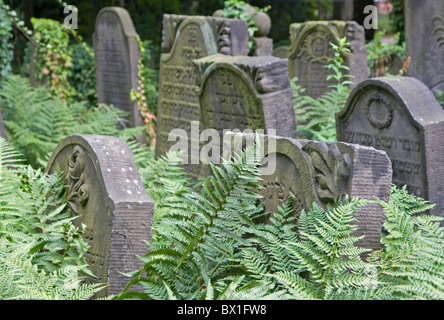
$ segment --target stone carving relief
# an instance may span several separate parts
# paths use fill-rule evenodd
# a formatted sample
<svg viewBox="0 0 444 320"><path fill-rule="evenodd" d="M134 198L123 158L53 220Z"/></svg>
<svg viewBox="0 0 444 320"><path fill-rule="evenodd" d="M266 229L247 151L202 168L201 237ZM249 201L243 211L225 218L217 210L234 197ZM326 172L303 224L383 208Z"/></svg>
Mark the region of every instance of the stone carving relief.
<svg viewBox="0 0 444 320"><path fill-rule="evenodd" d="M433 34L437 43L438 43L440 48L442 49L444 45L444 21L443 17L439 16L436 16L432 18L432 24Z"/></svg>
<svg viewBox="0 0 444 320"><path fill-rule="evenodd" d="M371 125L379 129L387 128L391 125L393 117L393 108L388 97L378 92L374 92L368 97L365 103L366 106L365 113L368 120Z"/></svg>
<svg viewBox="0 0 444 320"><path fill-rule="evenodd" d="M351 171L352 162L349 154L341 152L335 143L329 144L322 142L308 142L302 149L309 157L313 169L315 192L318 198L325 204L335 201L335 199L344 195L348 192L348 189Z"/></svg>
<svg viewBox="0 0 444 320"><path fill-rule="evenodd" d="M74 215L78 215L80 206L85 207L88 201L89 197L89 184L86 177L85 168L86 158L87 156L84 150L79 146L75 146L68 156L68 171L66 175L67 185L67 202L71 209L71 213Z"/></svg>

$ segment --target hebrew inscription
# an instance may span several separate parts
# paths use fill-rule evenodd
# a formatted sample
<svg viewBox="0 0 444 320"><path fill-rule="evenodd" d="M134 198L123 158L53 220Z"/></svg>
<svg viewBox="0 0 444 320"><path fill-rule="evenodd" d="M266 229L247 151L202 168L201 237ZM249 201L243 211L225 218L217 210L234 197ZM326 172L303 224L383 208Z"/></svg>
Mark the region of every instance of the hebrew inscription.
<svg viewBox="0 0 444 320"><path fill-rule="evenodd" d="M337 126L338 140L372 147L385 151L391 160L393 173L392 182L399 187L406 185L409 192L438 204L432 212L442 215L442 201L438 191L442 183L440 179L443 175L441 163L444 159L444 149L437 139L444 131L444 112L429 89L421 82L413 78L405 77L399 78L387 78L386 77L364 81L352 93L345 108L337 116Z"/></svg>
<svg viewBox="0 0 444 320"><path fill-rule="evenodd" d="M191 122L200 120L200 107L199 96L200 90L197 77L197 69L193 64L193 60L218 53L238 55L247 53L248 32L246 23L240 20L208 17L190 16L164 15L163 28L162 48L164 52L161 57L159 94L158 103L158 111L156 156L164 154L176 143L176 139L169 136L172 130L183 130L185 135L182 139L188 139L190 153L198 153L199 141L193 141L191 134ZM191 164L186 167L191 176L197 176L199 167Z"/></svg>

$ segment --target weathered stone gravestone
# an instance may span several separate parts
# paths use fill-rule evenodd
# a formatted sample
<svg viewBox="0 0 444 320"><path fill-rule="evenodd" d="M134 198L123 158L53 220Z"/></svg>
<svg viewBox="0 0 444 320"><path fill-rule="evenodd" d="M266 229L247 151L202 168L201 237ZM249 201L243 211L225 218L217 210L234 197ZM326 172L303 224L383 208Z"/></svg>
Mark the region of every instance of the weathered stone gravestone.
<svg viewBox="0 0 444 320"><path fill-rule="evenodd" d="M353 90L345 107L336 117L337 135L338 140L373 147L385 151L391 160L393 169L393 183L399 187L406 185L409 192L437 204L431 213L438 215L443 215L444 201L444 145L442 141L444 134L444 112L432 93L423 83L416 79L408 77L382 77L375 79L370 79L361 83Z"/></svg>
<svg viewBox="0 0 444 320"><path fill-rule="evenodd" d="M73 221L75 225L86 224L86 230L84 236L90 247L86 255L87 261L97 279L87 279L92 282L108 283L108 287L100 292L99 296L119 293L127 284L130 279L119 272L131 272L143 267L143 263L137 256L143 255L150 250L143 242L145 240L151 242L151 228L154 203L146 193L136 166L134 165L132 152L122 140L111 136L89 135L75 135L65 138L55 149L47 167L47 172L52 173L57 170L62 171L66 178L67 202L71 210L71 214L79 217Z"/></svg>
<svg viewBox="0 0 444 320"><path fill-rule="evenodd" d="M368 147L339 142L329 143L266 135L256 136L249 134L231 133L231 143L233 152L239 153L240 149L258 138L261 146L262 167L260 168L262 189L259 191L263 198L266 214L265 221L281 206L286 203L290 195L294 197L293 205L296 212L307 211L311 204L315 202L325 208L327 204L332 203L339 197L345 195L373 200L377 198L387 201L390 193L392 171L390 161L385 152ZM372 249L380 249L380 237L385 216L383 209L377 204L370 204L358 212L356 217L359 221L356 236L366 236L357 243L361 246Z"/></svg>
<svg viewBox="0 0 444 320"><path fill-rule="evenodd" d="M163 20L162 54L160 63L157 129L156 156L164 154L176 143L175 137L169 137L172 130L182 130L187 135L183 138L189 138L191 133L191 122L200 120L199 88L197 81L197 70L192 61L196 59L219 53L226 55L247 55L248 31L247 24L241 20L210 17L192 16L181 16L165 14ZM198 140L196 148L191 149L195 144L190 140L190 152L198 153ZM191 164L188 169L196 171L198 167Z"/></svg>
<svg viewBox="0 0 444 320"><path fill-rule="evenodd" d="M287 59L289 55L290 49L290 47L288 46L280 46L276 48L272 51L272 56L279 57L277 58Z"/></svg>
<svg viewBox="0 0 444 320"><path fill-rule="evenodd" d="M140 57L140 50L136 32L130 16L126 10L120 7L105 7L97 14L93 39L95 55L95 66L97 93L98 103L111 104L129 114L128 125L132 127L143 126L143 120L138 109L135 101L131 101L131 89L137 90L138 82L138 64Z"/></svg>
<svg viewBox="0 0 444 320"><path fill-rule="evenodd" d="M365 46L364 28L353 21L309 21L302 23L295 23L290 25L290 32L291 48L288 56L289 62L289 72L290 78L297 77L302 87L306 88L305 94L310 96L316 98L331 90L330 85L334 84L334 80L326 81L326 77L333 72L323 67L328 64L328 59L333 57L334 51L329 43L338 44L338 39L346 37L350 45L351 54L343 54L344 58L344 64L350 68L349 73L355 78L349 79L356 84L368 78L367 61L367 54ZM353 88L352 84L349 88Z"/></svg>
<svg viewBox="0 0 444 320"><path fill-rule="evenodd" d="M200 157L206 163L210 162L217 163L222 153L215 150L221 150L223 138L225 132L229 130L243 131L247 129L251 131L262 130L262 133L268 133L270 129L277 134L296 138L297 133L290 82L287 72L287 60L269 56L252 57L240 56L235 57L218 54L199 59L194 61L199 71L200 95L200 117L201 145L210 137L212 146L209 151L201 148Z"/></svg>
<svg viewBox="0 0 444 320"><path fill-rule="evenodd" d="M444 91L444 74L442 71L444 68L444 1L426 0L419 1L415 0L406 0L404 5L405 11L405 31L406 55L411 57L411 61L406 75L419 79L421 81L433 91L437 89Z"/></svg>
<svg viewBox="0 0 444 320"><path fill-rule="evenodd" d="M272 55L273 47L273 39L268 37L271 27L271 19L268 14L262 11L258 11L253 7L247 4L245 6L245 13L249 15L254 24L254 27L258 30L256 30L251 38L253 44L253 48L247 53L252 56L268 56ZM218 17L222 17L222 11L221 9L214 12L212 16Z"/></svg>

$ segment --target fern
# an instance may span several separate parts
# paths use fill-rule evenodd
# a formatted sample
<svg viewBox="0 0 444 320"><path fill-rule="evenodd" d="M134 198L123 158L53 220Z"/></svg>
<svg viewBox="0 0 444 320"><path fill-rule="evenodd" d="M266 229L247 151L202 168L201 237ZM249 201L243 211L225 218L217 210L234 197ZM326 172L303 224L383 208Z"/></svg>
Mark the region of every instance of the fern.
<svg viewBox="0 0 444 320"><path fill-rule="evenodd" d="M102 289L103 285L95 284L89 285L81 284L82 279L78 274L78 269L73 266L68 266L54 271L50 273L40 269L32 262L32 256L29 252L32 242L30 237L31 243L16 243L8 241L4 238L0 238L0 299L4 300L8 299L19 300L85 300L91 298L98 290Z"/></svg>
<svg viewBox="0 0 444 320"><path fill-rule="evenodd" d="M406 188L398 189L393 186L389 203L380 202L386 213L386 219L384 227L387 233L383 235L382 242L385 248L379 253L380 265L379 275L382 281L391 288L378 298L384 299L435 299L440 300L444 299L444 230L439 223L444 218L422 214L417 214L434 207L429 202L407 193Z"/></svg>
<svg viewBox="0 0 444 320"><path fill-rule="evenodd" d="M126 141L133 139L142 133L143 128L126 128L121 131L120 126L125 127L124 119L127 114L114 107L105 105L88 108L87 102L78 102L69 104L51 96L43 87L32 88L28 79L14 75L5 79L0 94L3 106L3 114L5 126L11 145L24 156L28 163L35 168L45 168L49 158L57 144L67 136L75 134L98 134L119 136Z"/></svg>
<svg viewBox="0 0 444 320"><path fill-rule="evenodd" d="M291 202L281 207L272 224L254 229L253 246L243 249L243 257L237 261L245 268L250 281L269 278L275 284L274 291L285 289L290 299L360 299L415 299L442 300L444 292L444 230L440 225L441 218L423 214L433 206L426 201L413 195L408 194L405 188L399 189L393 186L389 202L378 200L386 212L385 232L382 236L383 249L374 251L364 260L360 258L371 250L355 246L359 238L352 236L356 226L355 212L371 201L354 198L328 206L326 211L314 203L308 213L302 212L295 226Z"/></svg>
<svg viewBox="0 0 444 320"><path fill-rule="evenodd" d="M241 255L239 248L248 244L247 231L254 227L253 218L262 209L256 205L260 196L254 192L258 187L258 167L260 163L254 148L249 148L232 162L224 161L221 167L212 166L213 176L209 177L203 184L205 196L183 189L179 189L168 197L164 205L168 205L169 209L153 228L157 235L151 246L151 251L142 258L145 263L144 268L132 274L133 279L118 299L131 298L137 295L140 298L153 299L174 297L178 299L202 299L208 296L208 288L211 287L209 297L226 297L228 293L221 294L229 288L237 287L239 295L248 291L256 297L265 292L260 289L265 283L248 284L244 283L239 278L231 278L233 262ZM142 284L146 289L144 293L131 293L130 288L137 284Z"/></svg>
<svg viewBox="0 0 444 320"><path fill-rule="evenodd" d="M90 297L102 287L98 285L85 285L80 283L82 279L81 273L92 275L83 256L89 247L82 237L83 230L77 228L73 225L63 192L64 185L60 174L47 175L29 166L24 166L14 159L18 155L4 139L0 139L0 268L2 272L0 279L2 286L0 296L5 299L61 299Z"/></svg>
<svg viewBox="0 0 444 320"><path fill-rule="evenodd" d="M247 153L250 157L256 154L253 149L247 149L240 158L225 163L220 167L212 166L213 175L204 181L201 194L193 192L174 153L155 160L143 170L143 182L153 190L151 194L156 200L156 206L151 251L141 258L145 264L143 268L127 275L132 278L117 299L326 299L442 299L444 291L443 284L444 231L439 225L440 218L423 214L433 206L426 201L407 193L406 189L393 188L389 202L377 200L387 213L382 240L383 248L375 252L355 245L362 237L354 237L357 226L356 212L374 201L352 198L339 199L324 209L314 202L309 211L296 215L292 197L274 213L269 224L254 224L254 218L263 213L263 207L258 206L258 188L257 159L252 163L247 161ZM143 285L143 292L134 291L135 285Z"/></svg>

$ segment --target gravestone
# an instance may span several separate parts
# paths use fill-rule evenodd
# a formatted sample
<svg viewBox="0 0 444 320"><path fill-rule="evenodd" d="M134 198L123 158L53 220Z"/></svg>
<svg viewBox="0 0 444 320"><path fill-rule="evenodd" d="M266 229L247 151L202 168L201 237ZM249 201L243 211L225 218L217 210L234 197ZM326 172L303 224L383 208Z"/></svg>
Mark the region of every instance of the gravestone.
<svg viewBox="0 0 444 320"><path fill-rule="evenodd" d="M240 148L258 139L260 143L262 164L260 168L262 189L258 192L263 196L266 215L264 223L277 211L278 207L286 203L290 195L294 197L292 204L297 215L303 210L307 211L314 201L325 209L327 204L333 203L337 198L345 195L373 200L377 198L387 201L390 195L392 171L390 161L385 152L373 148L340 142L329 143L276 136L264 135L255 137L251 134L231 133L231 143L233 152L239 153ZM380 249L380 237L385 216L383 209L377 204L370 204L357 212L358 226L355 236L366 236L356 244L364 247L374 249Z"/></svg>
<svg viewBox="0 0 444 320"><path fill-rule="evenodd" d="M212 137L211 143L218 139L222 142L224 132L231 130L243 131L248 129L254 132L259 129L264 133L268 133L270 129L276 134L295 138L297 133L290 81L287 72L287 60L269 56L250 57L246 56L229 56L218 54L202 58L194 61L199 71L200 95L200 130L213 129L218 132L218 136ZM212 152L211 158L213 163L217 161L217 155L223 152ZM201 148L200 157L204 160L207 154Z"/></svg>
<svg viewBox="0 0 444 320"><path fill-rule="evenodd" d="M290 25L290 34L291 48L288 56L289 62L289 72L290 78L297 77L301 86L306 89L305 94L310 96L316 98L331 90L330 85L335 84L334 80L325 81L327 76L333 72L324 67L328 63L328 59L334 57L334 50L329 43L338 44L338 39L346 37L349 43L351 52L343 54L344 61L344 65L350 68L348 73L354 77L350 80L356 84L368 78L367 61L367 53L365 45L364 28L353 21L309 21L302 23L294 23ZM351 89L355 85L350 85Z"/></svg>
<svg viewBox="0 0 444 320"><path fill-rule="evenodd" d="M108 287L100 292L98 296L114 294L118 293L129 283L129 278L119 272L131 272L143 268L143 263L137 256L146 254L150 249L142 242L145 240L151 242L151 228L154 204L145 191L138 171L133 161L133 155L130 149L121 139L112 136L90 135L74 135L66 138L56 147L47 167L47 172L52 173L59 169L63 173L66 179L67 202L71 210L71 215L79 217L72 222L77 225L86 224L84 236L90 247L86 255L86 259L97 279L88 278L88 282L108 283Z"/></svg>
<svg viewBox="0 0 444 320"><path fill-rule="evenodd" d="M131 127L143 126L143 120L138 109L135 101L131 101L131 89L137 90L138 82L138 65L140 57L140 52L137 34L130 16L126 10L120 7L105 7L98 13L95 24L95 31L93 36L93 40L95 55L95 66L97 93L98 102L106 104L113 105L117 108L128 113L127 125Z"/></svg>
<svg viewBox="0 0 444 320"><path fill-rule="evenodd" d="M407 70L407 75L418 79L421 81L433 91L438 90L444 91L444 74L442 71L444 68L444 1L426 0L419 1L415 0L406 0L404 5L405 15L405 31L406 55L411 58L410 64Z"/></svg>
<svg viewBox="0 0 444 320"><path fill-rule="evenodd" d="M156 158L168 151L177 141L168 137L173 130L182 130L188 139L191 132L191 122L200 120L199 87L197 81L197 70L192 61L196 59L219 53L226 55L247 55L248 31L247 24L242 20L196 16L183 16L164 14L163 21L162 55L160 63L157 126ZM186 168L193 175L197 174L198 166L190 165ZM197 148L191 149L195 144L190 140L190 152L199 152L197 142Z"/></svg>
<svg viewBox="0 0 444 320"><path fill-rule="evenodd" d="M383 77L367 80L359 84L352 92L345 107L336 117L337 135L338 141L342 141L369 146L385 151L391 160L393 168L393 183L399 187L406 185L409 192L436 204L435 208L431 210L431 214L443 215L444 199L444 145L441 140L444 135L444 112L431 91L421 82L415 78L405 77Z"/></svg>
<svg viewBox="0 0 444 320"><path fill-rule="evenodd" d="M250 17L253 24L256 29L254 33L251 38L253 44L253 48L247 53L252 56L268 56L272 55L273 47L273 39L268 37L271 27L271 19L267 13L262 11L256 11L256 9L247 3L244 8L245 8L245 13ZM224 10L219 9L213 13L213 17L222 17L222 11Z"/></svg>
<svg viewBox="0 0 444 320"><path fill-rule="evenodd" d="M272 56L279 57L277 58L287 59L290 51L290 47L288 46L278 46L280 47L276 47L272 52Z"/></svg>

